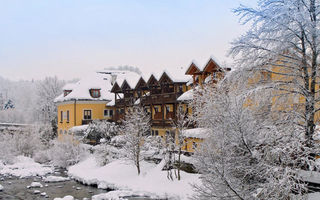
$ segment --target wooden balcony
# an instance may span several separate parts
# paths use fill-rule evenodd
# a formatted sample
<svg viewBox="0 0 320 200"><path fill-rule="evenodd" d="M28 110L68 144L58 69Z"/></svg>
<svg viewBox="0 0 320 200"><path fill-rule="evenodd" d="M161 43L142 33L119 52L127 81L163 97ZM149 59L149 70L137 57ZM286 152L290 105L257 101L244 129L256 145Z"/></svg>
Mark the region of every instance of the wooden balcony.
<svg viewBox="0 0 320 200"><path fill-rule="evenodd" d="M175 118L174 113L175 112L167 112L166 115L166 119L170 120L168 119L174 119Z"/></svg>
<svg viewBox="0 0 320 200"><path fill-rule="evenodd" d="M163 118L163 112L158 112L154 114L154 118L152 119L157 120L162 120Z"/></svg>
<svg viewBox="0 0 320 200"><path fill-rule="evenodd" d="M171 121L167 120L152 120L152 126L163 127L172 127L172 125Z"/></svg>
<svg viewBox="0 0 320 200"><path fill-rule="evenodd" d="M170 94L160 94L148 96L145 96L141 98L141 102L143 105L158 104L175 103L177 99L180 95L181 94L172 93Z"/></svg>
<svg viewBox="0 0 320 200"><path fill-rule="evenodd" d="M86 125L92 122L91 118L90 120L82 120L82 125Z"/></svg>

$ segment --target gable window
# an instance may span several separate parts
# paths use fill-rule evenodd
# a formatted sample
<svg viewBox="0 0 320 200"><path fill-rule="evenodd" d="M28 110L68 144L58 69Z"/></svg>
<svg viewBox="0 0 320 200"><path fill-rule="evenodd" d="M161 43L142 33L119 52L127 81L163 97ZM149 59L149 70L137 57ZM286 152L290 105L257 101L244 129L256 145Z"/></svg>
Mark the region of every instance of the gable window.
<svg viewBox="0 0 320 200"><path fill-rule="evenodd" d="M84 110L84 120L91 120L91 113L92 115L91 111L92 110Z"/></svg>
<svg viewBox="0 0 320 200"><path fill-rule="evenodd" d="M90 95L94 98L99 98L101 96L100 91L100 89L90 89Z"/></svg>
<svg viewBox="0 0 320 200"><path fill-rule="evenodd" d="M64 97L68 95L68 94L72 92L72 90L64 90Z"/></svg>

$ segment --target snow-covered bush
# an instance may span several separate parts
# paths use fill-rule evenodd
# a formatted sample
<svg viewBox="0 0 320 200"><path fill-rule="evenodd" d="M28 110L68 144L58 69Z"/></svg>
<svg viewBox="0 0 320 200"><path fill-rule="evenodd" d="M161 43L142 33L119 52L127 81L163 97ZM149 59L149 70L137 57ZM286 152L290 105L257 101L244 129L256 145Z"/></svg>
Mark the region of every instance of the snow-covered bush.
<svg viewBox="0 0 320 200"><path fill-rule="evenodd" d="M100 166L103 166L114 160L116 160L125 156L125 153L122 148L118 148L111 145L105 144L100 144L93 147L93 153L96 159L96 160Z"/></svg>
<svg viewBox="0 0 320 200"><path fill-rule="evenodd" d="M78 144L73 141L66 141L62 142L55 140L52 146L49 150L49 156L54 166L63 167L65 167L64 168L77 163L83 158L86 156L87 152L85 147L84 147L80 144Z"/></svg>
<svg viewBox="0 0 320 200"><path fill-rule="evenodd" d="M85 131L85 139L92 140L93 140L99 143L100 139L105 139L106 142L110 142L111 138L117 135L118 131L118 127L115 123L106 121L107 120L95 120L91 123L90 123Z"/></svg>
<svg viewBox="0 0 320 200"><path fill-rule="evenodd" d="M0 134L0 160L1 160L5 163L9 163L13 161L14 156L18 155L17 154L17 151L15 150L14 145L13 135L6 131L5 131Z"/></svg>
<svg viewBox="0 0 320 200"><path fill-rule="evenodd" d="M50 152L49 154L49 149L45 149L35 152L34 156L33 157L34 161L42 164L45 163L49 163L51 161Z"/></svg>

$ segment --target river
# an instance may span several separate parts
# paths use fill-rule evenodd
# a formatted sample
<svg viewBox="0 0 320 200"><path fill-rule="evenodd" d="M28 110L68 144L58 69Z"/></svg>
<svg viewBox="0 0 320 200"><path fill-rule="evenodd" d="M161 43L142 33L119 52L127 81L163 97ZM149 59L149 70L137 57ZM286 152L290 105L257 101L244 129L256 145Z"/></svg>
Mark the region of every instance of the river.
<svg viewBox="0 0 320 200"><path fill-rule="evenodd" d="M90 199L94 195L108 192L107 190L99 189L95 187L91 186L87 186L79 183L73 180L65 181L67 182L48 183L44 183L40 177L33 177L20 179L16 177L9 177L0 175L0 184L4 187L3 191L0 191L0 200L36 200L53 199L57 197L63 197L69 195L73 196L76 199L82 200L88 198L86 199ZM44 186L41 188L26 188L33 182L39 182ZM128 200L151 200L150 198L146 197L128 197ZM54 175L66 177L66 173L62 170L56 171ZM39 189L40 193L36 194L35 195L34 191ZM41 193L45 192L47 196L41 196L40 192Z"/></svg>

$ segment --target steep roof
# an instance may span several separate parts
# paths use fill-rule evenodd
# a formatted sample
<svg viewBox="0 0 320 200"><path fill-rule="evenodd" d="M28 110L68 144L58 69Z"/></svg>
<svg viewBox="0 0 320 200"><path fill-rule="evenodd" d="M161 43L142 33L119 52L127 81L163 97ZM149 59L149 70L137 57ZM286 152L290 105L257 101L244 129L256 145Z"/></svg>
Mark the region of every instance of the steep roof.
<svg viewBox="0 0 320 200"><path fill-rule="evenodd" d="M112 96L114 96L111 92L111 77L110 75L100 74L93 72L94 73L87 74L87 76L76 83L70 87L70 85L66 85L63 89L73 90L66 96L62 95L64 94L58 96L55 100L55 102L61 102L71 100L83 100L104 101L111 101L114 97ZM100 89L100 94L101 94L99 98L93 98L90 93L90 89Z"/></svg>
<svg viewBox="0 0 320 200"><path fill-rule="evenodd" d="M179 97L178 97L177 101L183 101L181 102L190 101L194 98L193 97L194 91L195 90L191 89L185 92Z"/></svg>
<svg viewBox="0 0 320 200"><path fill-rule="evenodd" d="M154 74L151 74L147 82L148 85L154 85L158 84L158 80L155 76Z"/></svg>
<svg viewBox="0 0 320 200"><path fill-rule="evenodd" d="M137 89L143 87L147 87L147 84L144 78L142 77L141 76L138 82L135 87L135 89Z"/></svg>

